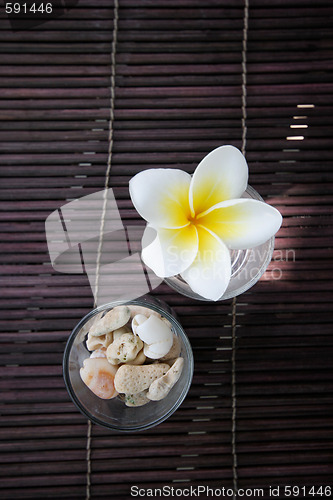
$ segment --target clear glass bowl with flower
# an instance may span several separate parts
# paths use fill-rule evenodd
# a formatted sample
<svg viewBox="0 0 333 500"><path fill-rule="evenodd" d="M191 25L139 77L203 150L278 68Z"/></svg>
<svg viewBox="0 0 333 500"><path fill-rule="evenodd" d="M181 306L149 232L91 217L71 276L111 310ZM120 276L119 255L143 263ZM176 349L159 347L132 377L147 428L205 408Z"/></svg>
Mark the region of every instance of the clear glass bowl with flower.
<svg viewBox="0 0 333 500"><path fill-rule="evenodd" d="M131 199L137 211L148 222L142 240L142 260L158 276L165 279L171 286L180 292L198 299L218 301L237 295L250 287L258 280L268 266L274 247L274 236L281 226L282 216L278 210L264 202L260 196L248 184L248 167L245 158L238 149L230 145L226 145L214 149L199 163L193 175L178 169L150 169L140 172L131 179L129 185Z"/></svg>

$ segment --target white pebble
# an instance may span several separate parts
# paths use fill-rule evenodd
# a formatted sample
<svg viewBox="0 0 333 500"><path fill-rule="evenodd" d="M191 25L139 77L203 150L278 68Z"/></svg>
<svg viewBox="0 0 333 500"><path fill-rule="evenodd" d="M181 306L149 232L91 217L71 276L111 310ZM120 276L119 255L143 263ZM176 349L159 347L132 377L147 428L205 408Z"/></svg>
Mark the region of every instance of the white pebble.
<svg viewBox="0 0 333 500"><path fill-rule="evenodd" d="M141 339L143 341L148 344L152 344L158 342L163 342L174 338L171 329L160 319L154 316L150 316L150 318L141 324L137 326L137 334Z"/></svg>

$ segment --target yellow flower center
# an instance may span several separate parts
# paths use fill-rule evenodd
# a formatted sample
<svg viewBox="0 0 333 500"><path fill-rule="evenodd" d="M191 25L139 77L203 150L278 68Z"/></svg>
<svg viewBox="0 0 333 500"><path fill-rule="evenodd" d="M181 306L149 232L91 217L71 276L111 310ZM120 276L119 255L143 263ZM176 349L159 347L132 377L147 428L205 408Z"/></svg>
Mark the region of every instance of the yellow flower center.
<svg viewBox="0 0 333 500"><path fill-rule="evenodd" d="M193 216L191 215L187 217L190 224L194 225L195 227L197 224L197 216L195 215Z"/></svg>

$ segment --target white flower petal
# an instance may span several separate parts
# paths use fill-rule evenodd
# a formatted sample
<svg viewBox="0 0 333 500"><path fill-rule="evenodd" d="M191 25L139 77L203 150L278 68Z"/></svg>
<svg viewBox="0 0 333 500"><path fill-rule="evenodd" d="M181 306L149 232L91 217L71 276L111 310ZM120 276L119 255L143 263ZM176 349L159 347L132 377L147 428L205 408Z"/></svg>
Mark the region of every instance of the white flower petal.
<svg viewBox="0 0 333 500"><path fill-rule="evenodd" d="M246 189L248 180L248 167L245 159L241 152L236 148L230 145L226 145L215 149L208 154L200 163L195 171L191 182L190 191L190 204L192 216L200 214L214 205L220 202L231 199L240 197Z"/></svg>
<svg viewBox="0 0 333 500"><path fill-rule="evenodd" d="M273 207L261 201L249 199L237 199L220 203L214 206L201 217L199 217L197 222L215 233L230 249L245 249L257 246L267 241L277 232L281 225L282 221L282 217L279 211Z"/></svg>
<svg viewBox="0 0 333 500"><path fill-rule="evenodd" d="M207 299L216 301L223 295L229 283L231 275L231 262L229 249L226 246L214 233L204 228L198 227L199 243L199 250L195 261L181 275L190 286L194 292Z"/></svg>
<svg viewBox="0 0 333 500"><path fill-rule="evenodd" d="M149 169L139 173L132 178L129 183L129 190L132 201L136 209L141 216L150 223L157 227L170 228L177 228L185 226L188 222L188 217L190 216L189 199L189 189L191 176L185 172L177 169Z"/></svg>
<svg viewBox="0 0 333 500"><path fill-rule="evenodd" d="M155 229L149 225L146 228L142 240L142 258L145 264L154 271L157 276L162 277L173 276L180 273L190 266L197 254L198 250L198 236L197 231L194 225L190 224L188 226L178 229Z"/></svg>

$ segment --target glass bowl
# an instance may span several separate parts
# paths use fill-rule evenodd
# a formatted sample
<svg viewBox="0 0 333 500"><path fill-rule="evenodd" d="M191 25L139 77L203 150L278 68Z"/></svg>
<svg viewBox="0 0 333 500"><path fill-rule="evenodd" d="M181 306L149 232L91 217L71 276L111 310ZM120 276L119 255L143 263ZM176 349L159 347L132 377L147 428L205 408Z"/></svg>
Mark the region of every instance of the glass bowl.
<svg viewBox="0 0 333 500"><path fill-rule="evenodd" d="M170 307L160 300L150 297L142 297L139 299L125 302L117 301L103 305L89 312L77 325L73 330L66 344L63 361L63 374L67 390L73 402L80 411L93 422L115 431L130 432L146 430L159 424L172 415L181 404L186 396L191 384L193 373L193 355L190 343L185 333ZM107 400L97 397L82 381L79 373L85 359L91 354L86 345L86 340L89 329L94 321L97 314L101 315L117 305L130 304L146 307L161 314L171 323L173 332L178 336L181 342L181 355L184 359L184 366L180 378L165 398L159 401L152 401L143 406L137 407L127 407L120 396Z"/></svg>
<svg viewBox="0 0 333 500"><path fill-rule="evenodd" d="M260 278L268 267L272 257L274 249L274 236L266 242L256 247L243 250L230 250L232 270L231 278L228 286L225 292L218 300L220 301L232 298L243 293L253 286ZM179 275L163 279L168 285L176 291L188 297L199 300L206 301L210 301L194 292L181 276ZM264 201L257 191L249 185L241 198L247 198Z"/></svg>

